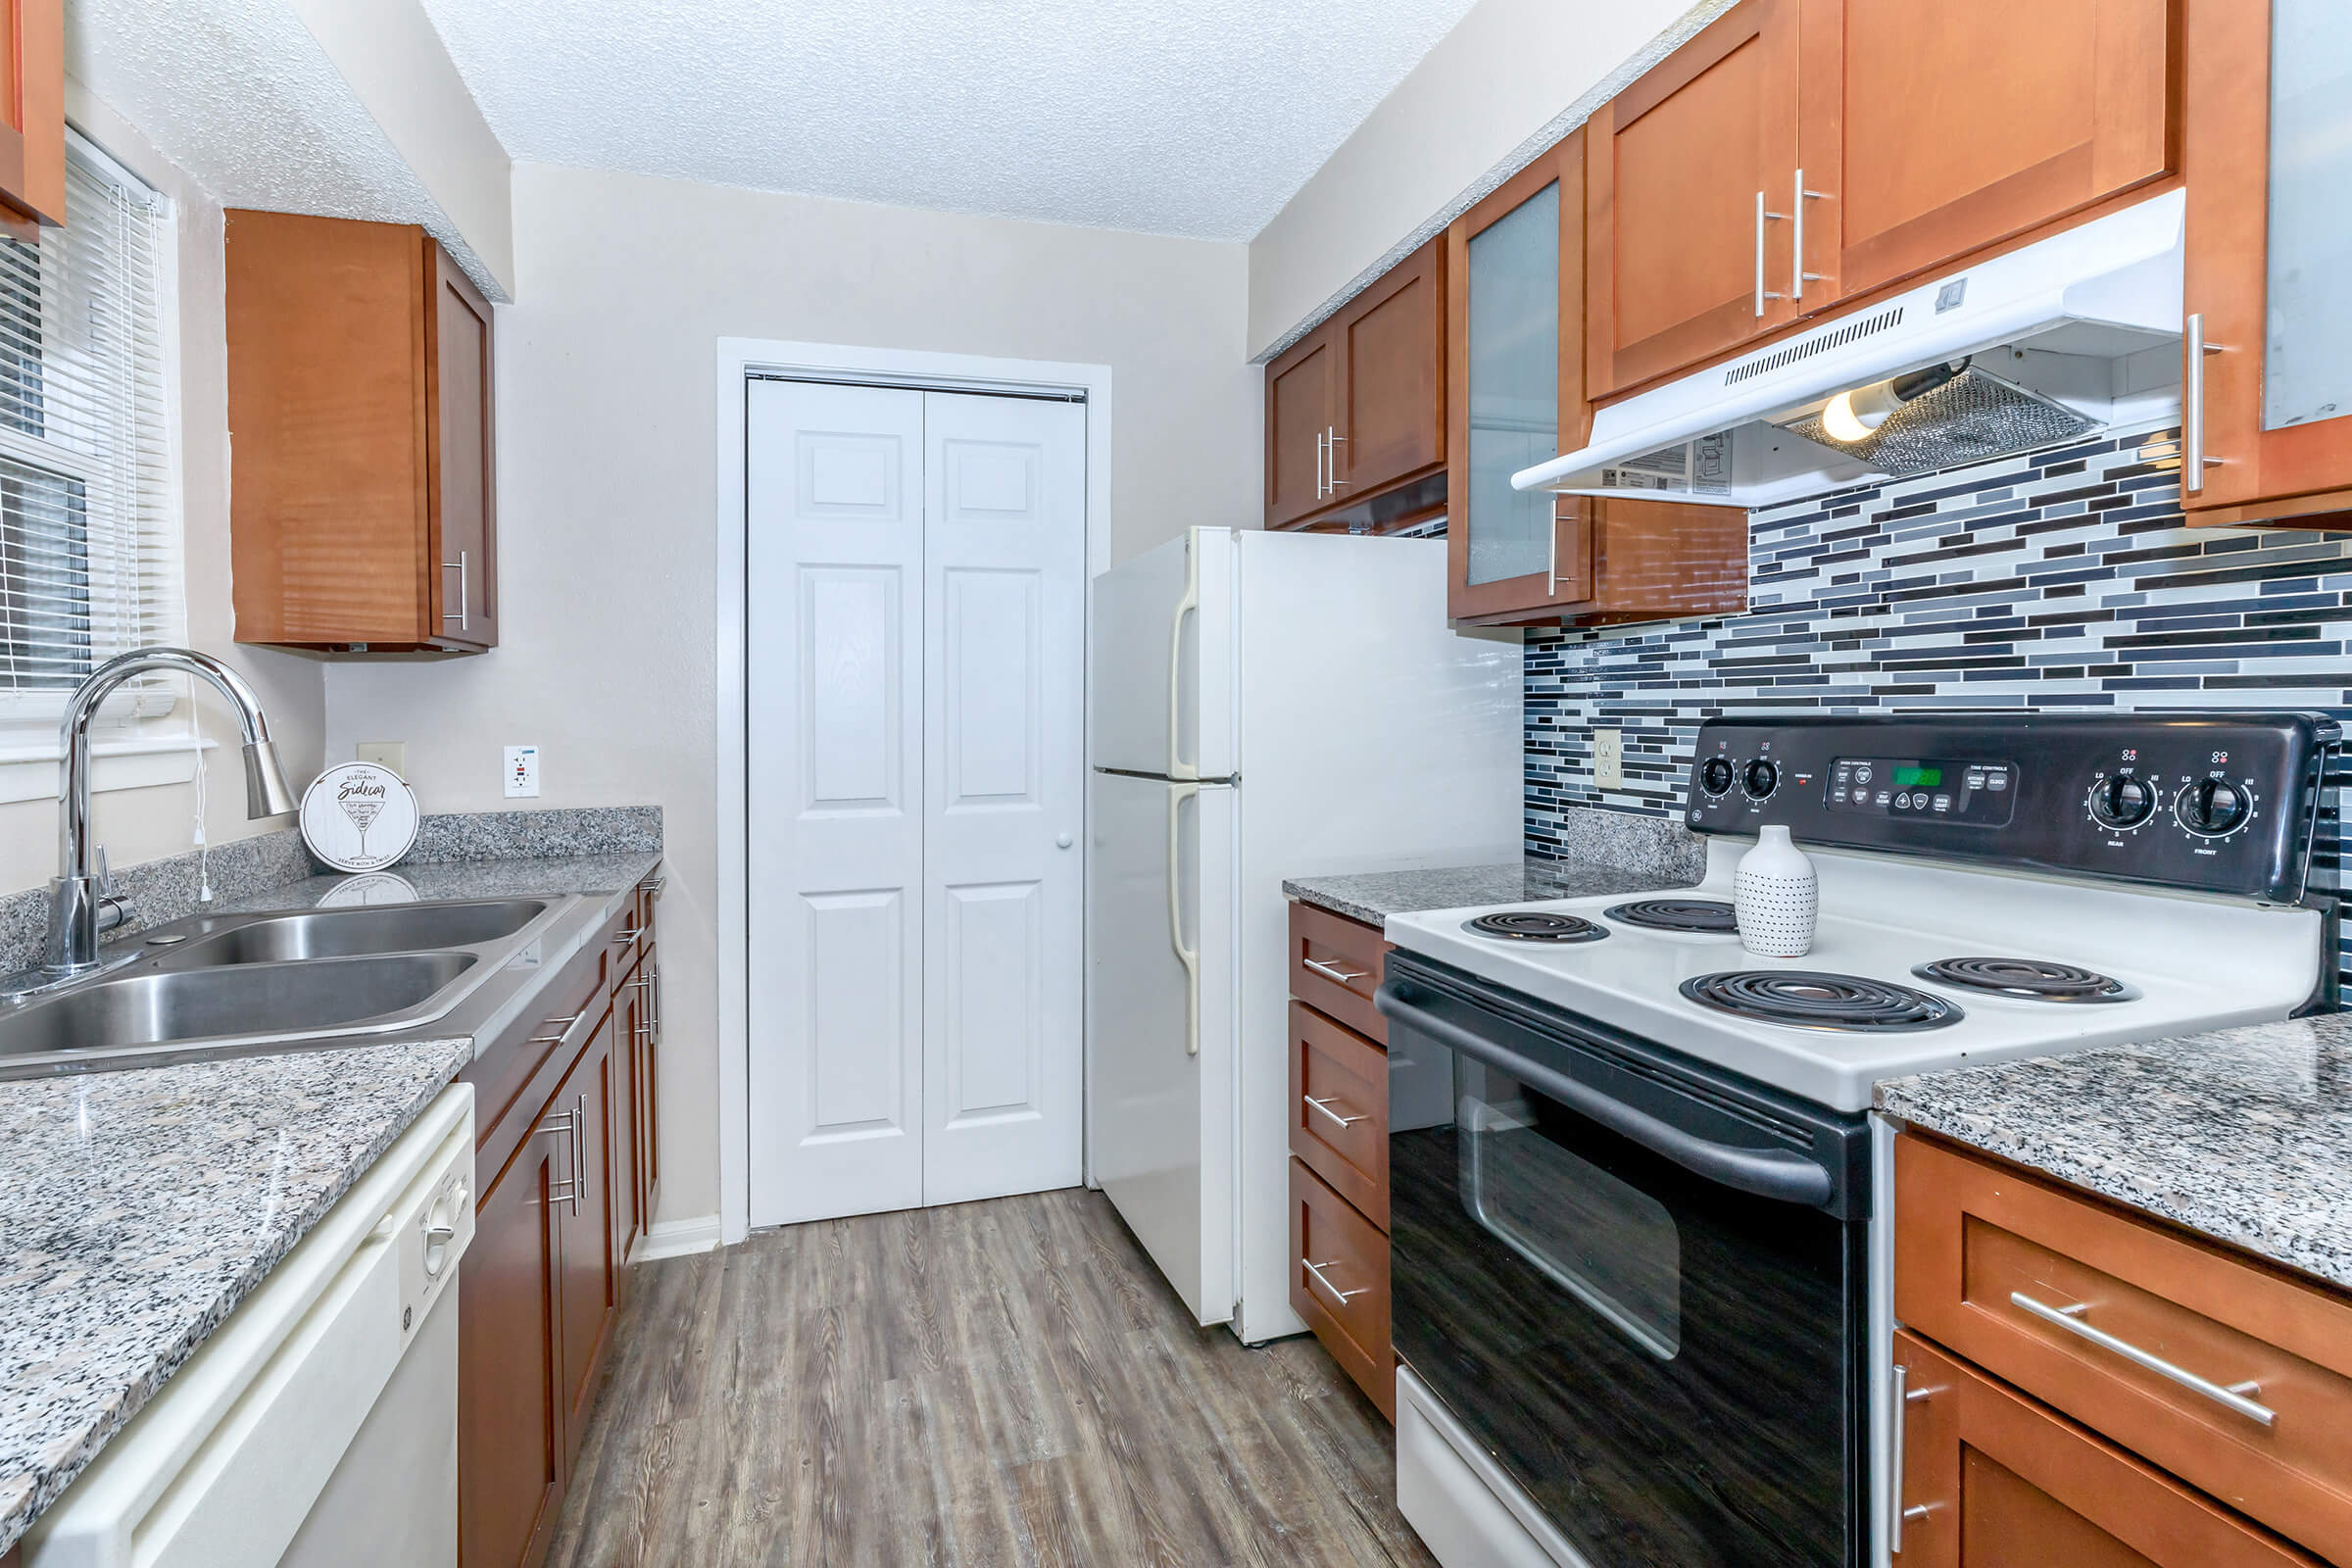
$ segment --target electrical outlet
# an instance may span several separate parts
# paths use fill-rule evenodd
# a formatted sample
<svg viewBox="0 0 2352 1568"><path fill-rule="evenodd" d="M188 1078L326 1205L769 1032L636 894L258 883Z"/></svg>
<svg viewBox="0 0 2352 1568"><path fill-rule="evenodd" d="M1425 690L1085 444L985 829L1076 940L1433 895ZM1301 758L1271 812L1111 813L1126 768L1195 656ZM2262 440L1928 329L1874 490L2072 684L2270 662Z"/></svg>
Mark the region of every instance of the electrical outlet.
<svg viewBox="0 0 2352 1568"><path fill-rule="evenodd" d="M1623 731L1616 729L1595 729L1594 734L1594 767L1596 786L1602 790L1621 790L1624 786L1623 748Z"/></svg>
<svg viewBox="0 0 2352 1568"><path fill-rule="evenodd" d="M539 749L534 745L516 745L505 747L504 793L507 798L534 798L540 796Z"/></svg>
<svg viewBox="0 0 2352 1568"><path fill-rule="evenodd" d="M361 742L355 746L356 760L381 765L406 778L405 742Z"/></svg>

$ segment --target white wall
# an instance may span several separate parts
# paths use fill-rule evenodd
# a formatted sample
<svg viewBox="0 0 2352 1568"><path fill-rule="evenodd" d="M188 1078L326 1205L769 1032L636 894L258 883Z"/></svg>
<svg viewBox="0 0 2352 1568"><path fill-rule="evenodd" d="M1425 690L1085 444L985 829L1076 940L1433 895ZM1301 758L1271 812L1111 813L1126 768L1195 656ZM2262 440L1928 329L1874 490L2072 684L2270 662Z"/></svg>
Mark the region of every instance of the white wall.
<svg viewBox="0 0 2352 1568"><path fill-rule="evenodd" d="M144 135L70 78L67 117L96 144L174 202L176 225L178 364L181 393L178 455L183 483L188 640L193 647L222 658L246 676L262 699L290 782L300 790L319 769L324 726L323 665L304 657L234 646L230 597L222 209L191 174L166 161ZM192 783L99 793L94 806L95 832L119 867L183 852L191 847L196 794ZM207 833L214 844L289 825L291 817L247 823L238 737L233 716L208 686L197 696L207 737L221 743L211 755ZM56 874L58 807L52 799L0 805L0 893L39 887Z"/></svg>
<svg viewBox="0 0 2352 1568"><path fill-rule="evenodd" d="M428 810L500 809L500 747L515 741L542 747L543 807L652 803L663 807L670 881L662 907L668 1043L663 1064L664 1219L717 1211L714 911L715 340L728 335L1104 364L1113 368L1112 552L1122 560L1197 522L1253 523L1261 513L1259 372L1245 364L1246 262L1243 246L888 208L519 163L514 172L517 302L497 312L501 649L453 662L336 663L327 675L328 757L342 760L358 740L405 740L410 772Z"/></svg>
<svg viewBox="0 0 2352 1568"><path fill-rule="evenodd" d="M1404 242L1459 213L1466 194L1493 187L1492 173L1551 128L1566 115L1577 122L1678 39L1729 6L1729 0L1481 0L1388 96L1250 245L1250 346L1254 357L1275 344Z"/></svg>

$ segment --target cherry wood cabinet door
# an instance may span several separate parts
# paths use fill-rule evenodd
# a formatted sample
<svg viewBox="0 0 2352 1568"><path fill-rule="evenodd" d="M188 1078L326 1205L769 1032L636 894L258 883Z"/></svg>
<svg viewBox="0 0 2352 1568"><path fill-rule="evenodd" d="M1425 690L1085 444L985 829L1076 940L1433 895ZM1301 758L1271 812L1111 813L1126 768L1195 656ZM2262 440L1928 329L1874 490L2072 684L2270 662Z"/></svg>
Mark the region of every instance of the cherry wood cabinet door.
<svg viewBox="0 0 2352 1568"><path fill-rule="evenodd" d="M2184 351L2183 502L2192 522L2229 523L2352 512L2352 318L2342 308L2346 256L2352 249L2352 40L2339 0L2186 0L2184 167L2187 188L2185 310L2207 352ZM2352 527L2352 518L2336 514L2321 525Z"/></svg>
<svg viewBox="0 0 2352 1568"><path fill-rule="evenodd" d="M1716 356L1795 318L1788 283L1792 237L1788 198L1801 158L1799 147L1798 0L1742 0L1597 111L1587 124L1585 373L1587 393L1597 399Z"/></svg>
<svg viewBox="0 0 2352 1568"><path fill-rule="evenodd" d="M631 1277L627 1262L644 1224L639 1151L639 1102L643 1065L643 984L647 966L642 962L620 985L612 1000L609 1122L611 1127L609 1226L615 1278L615 1307L627 1301Z"/></svg>
<svg viewBox="0 0 2352 1568"><path fill-rule="evenodd" d="M1334 367L1339 388L1329 470L1342 498L1363 497L1443 462L1446 454L1445 385L1445 244L1442 235L1399 263L1340 312L1329 328L1339 353Z"/></svg>
<svg viewBox="0 0 2352 1568"><path fill-rule="evenodd" d="M1902 1428L1891 1474L1903 1514L1895 1562L1906 1568L2317 1568L2317 1560L2144 1462L1908 1333L1897 1332L1892 1354L1905 1397L1895 1416Z"/></svg>
<svg viewBox="0 0 2352 1568"><path fill-rule="evenodd" d="M1335 494L1329 486L1329 439L1337 420L1339 349L1328 322L1280 356L1267 367L1266 430L1267 527L1281 527L1299 520L1328 505Z"/></svg>
<svg viewBox="0 0 2352 1568"><path fill-rule="evenodd" d="M479 1200L475 1235L461 1264L460 1561L463 1568L533 1568L545 1557L569 1473L562 1384L562 1248L557 1205L569 1156L567 1135L542 1125Z"/></svg>
<svg viewBox="0 0 2352 1568"><path fill-rule="evenodd" d="M550 1119L568 1118L569 1142L563 1203L558 1206L562 1273L561 1303L562 1388L564 1415L564 1464L567 1475L583 1440L618 1298L612 1222L614 1173L612 1125L613 1015L608 1012L555 1098Z"/></svg>
<svg viewBox="0 0 2352 1568"><path fill-rule="evenodd" d="M33 242L42 223L62 225L66 221L63 0L0 0L0 232Z"/></svg>
<svg viewBox="0 0 2352 1568"><path fill-rule="evenodd" d="M437 545L431 604L443 639L484 649L496 646L496 549L493 405L494 367L492 311L486 301L438 244L426 237L427 273L433 281L426 314L428 400L433 410L429 437L427 485Z"/></svg>
<svg viewBox="0 0 2352 1568"><path fill-rule="evenodd" d="M1766 187L1772 211L1802 212L1806 277L1793 265L1770 274L1769 287L1789 292L1807 313L2025 232L2177 170L2178 0L1974 0L1968 5L1921 5L1912 0L1803 0L1800 74L1804 103L1802 198L1791 169Z"/></svg>
<svg viewBox="0 0 2352 1568"><path fill-rule="evenodd" d="M1512 489L1511 473L1583 444L1590 428L1583 349L1586 286L1584 228L1587 132L1580 128L1456 220L1447 234L1448 611L1455 619L1557 618L1561 608L1592 598L1591 507L1579 499Z"/></svg>

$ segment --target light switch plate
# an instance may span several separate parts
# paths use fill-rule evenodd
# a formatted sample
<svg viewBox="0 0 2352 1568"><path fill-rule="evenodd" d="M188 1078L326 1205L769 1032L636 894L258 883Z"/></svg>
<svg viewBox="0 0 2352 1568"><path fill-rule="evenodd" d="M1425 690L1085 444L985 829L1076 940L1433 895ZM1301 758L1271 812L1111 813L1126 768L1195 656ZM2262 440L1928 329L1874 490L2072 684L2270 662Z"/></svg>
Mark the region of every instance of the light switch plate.
<svg viewBox="0 0 2352 1568"><path fill-rule="evenodd" d="M507 798L534 798L540 796L539 749L534 745L514 745L504 748L504 793Z"/></svg>
<svg viewBox="0 0 2352 1568"><path fill-rule="evenodd" d="M1618 790L1624 788L1623 752L1623 734L1619 729L1595 729L1594 734L1594 769L1597 788L1604 790Z"/></svg>
<svg viewBox="0 0 2352 1568"><path fill-rule="evenodd" d="M360 761L373 763L387 768L406 779L405 742L359 742L355 747L355 759Z"/></svg>

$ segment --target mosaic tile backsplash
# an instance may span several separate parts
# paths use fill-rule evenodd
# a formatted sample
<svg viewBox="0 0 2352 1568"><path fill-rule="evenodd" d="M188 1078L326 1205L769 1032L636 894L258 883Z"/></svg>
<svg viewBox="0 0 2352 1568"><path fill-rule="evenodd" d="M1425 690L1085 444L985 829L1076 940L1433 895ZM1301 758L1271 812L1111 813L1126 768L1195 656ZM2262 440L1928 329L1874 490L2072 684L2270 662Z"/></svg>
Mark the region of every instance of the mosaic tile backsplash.
<svg viewBox="0 0 2352 1568"><path fill-rule="evenodd" d="M1832 494L1751 514L1751 610L1739 617L1586 631L1529 632L1526 643L1526 848L1531 857L1560 856L1581 808L1676 817L1698 723L1716 715L1892 713L1923 709L2054 711L2202 708L2324 710L2352 724L2352 665L2344 647L2352 612L2352 537L2287 529L2185 528L2178 507L2177 470L2142 459L2143 447L2168 452L2178 432L2165 428L2110 433L2031 456ZM2342 887L2338 825L2352 773L2339 759L2328 780L2313 882L2326 891ZM1591 765L1593 728L1618 727L1624 733L1625 788L1600 792Z"/></svg>

